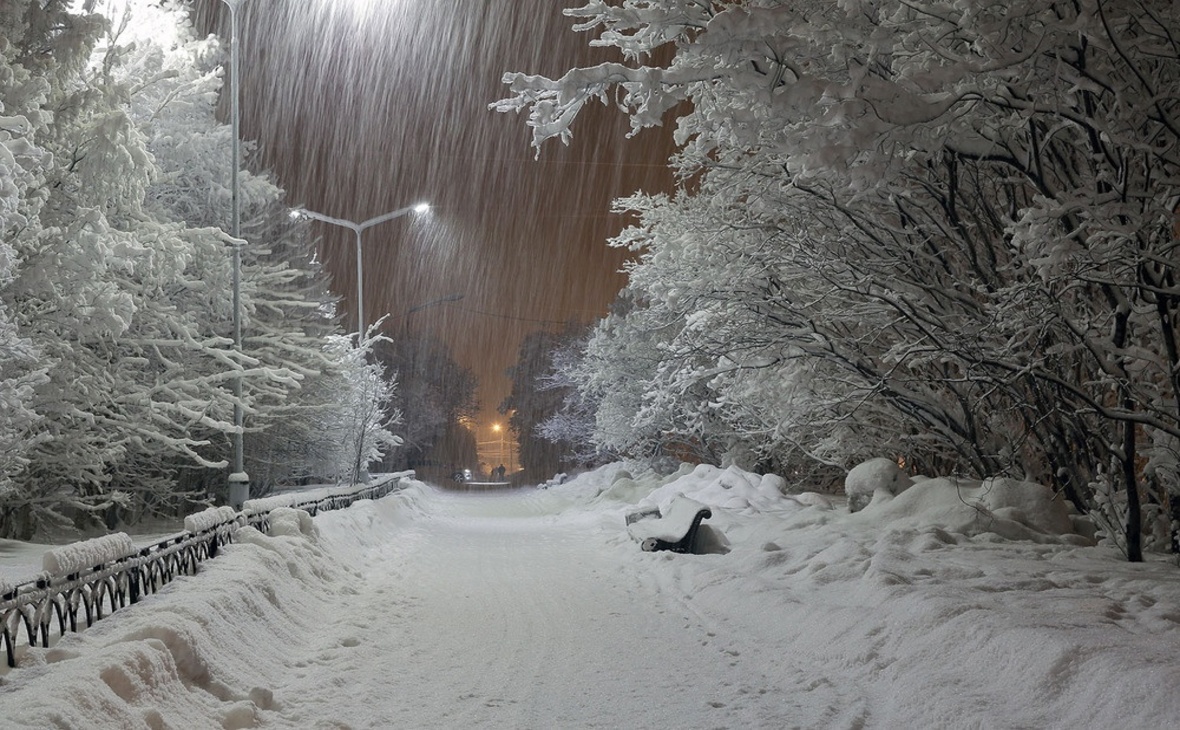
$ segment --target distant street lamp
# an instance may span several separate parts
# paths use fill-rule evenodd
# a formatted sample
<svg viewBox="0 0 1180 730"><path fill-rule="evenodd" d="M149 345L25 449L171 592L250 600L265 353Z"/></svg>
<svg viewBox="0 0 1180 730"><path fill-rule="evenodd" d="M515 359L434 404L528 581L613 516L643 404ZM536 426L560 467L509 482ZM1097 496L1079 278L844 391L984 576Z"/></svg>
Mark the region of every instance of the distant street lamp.
<svg viewBox="0 0 1180 730"><path fill-rule="evenodd" d="M240 66L237 19L237 11L244 0L222 0L229 9L231 30L231 73L230 78L232 145L231 187L232 191L231 237L240 240L240 102L239 98ZM242 379L239 371L232 379L234 399L233 472L228 476L230 505L239 511L249 495L249 478L245 470L244 459L242 389ZM241 242L233 245L232 264L233 336L235 349L240 355L242 348L241 281Z"/></svg>
<svg viewBox="0 0 1180 730"><path fill-rule="evenodd" d="M499 423L495 423L492 427L493 431L499 435L499 439L498 456L497 461L502 465L504 461L505 446L504 435L504 429Z"/></svg>
<svg viewBox="0 0 1180 730"><path fill-rule="evenodd" d="M376 225L408 214L412 212L423 213L429 211L430 207L428 203L420 203L415 205L402 208L358 223L350 220L332 217L305 209L296 210L295 214L304 216L324 222L347 228L353 231L355 235L357 282L357 320L358 346L365 336L365 324L363 300L363 276L362 233L369 228Z"/></svg>

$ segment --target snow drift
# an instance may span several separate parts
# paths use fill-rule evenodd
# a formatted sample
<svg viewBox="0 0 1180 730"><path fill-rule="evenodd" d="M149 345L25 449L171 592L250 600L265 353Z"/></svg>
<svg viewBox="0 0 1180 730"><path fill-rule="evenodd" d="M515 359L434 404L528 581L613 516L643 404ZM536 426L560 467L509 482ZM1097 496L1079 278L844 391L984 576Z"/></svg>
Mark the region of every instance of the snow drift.
<svg viewBox="0 0 1180 730"><path fill-rule="evenodd" d="M1009 479L970 483L941 479L918 480L897 495L877 492L862 512L850 513L842 499L818 494L785 494L783 479L709 466L686 467L664 476L633 464L614 464L540 490L454 495L415 483L402 492L315 517L291 508L272 514L272 536L239 527L238 540L196 576L181 578L157 595L47 649L25 649L21 667L2 679L0 710L11 728L96 727L191 728L366 726L341 715L341 693L367 705L349 715L419 727L447 727L460 709L467 724L501 727L508 707L538 726L574 711L594 715L585 698L610 696L610 713L677 720L713 717L712 726L1160 728L1180 717L1180 583L1175 566L1159 560L1131 566L1112 548L1094 545L1080 520L1043 488ZM546 604L565 608L543 619L590 636L634 630L615 622L643 607L645 632L660 628L666 638L645 646L659 666L699 665L703 648L717 652L716 676L676 674L629 679L629 667L589 643L514 650L511 643L564 635L535 624L499 625ZM663 505L682 494L711 507L710 524L729 546L725 554L642 553L626 532L623 515L639 507ZM398 626L390 637L345 636L344 651L322 649L341 639L324 628L354 605L364 610L362 626ZM481 705L447 691L490 659L504 676L525 679L500 685L489 676ZM502 558L471 567L468 584L446 571L401 573L426 556L452 566L489 549ZM454 626L433 613L413 613L429 587L433 600L478 607L474 616L454 607ZM596 571L548 555L564 544L595 556ZM559 603L528 591L570 591L574 585L585 601ZM536 669L512 664L531 657L550 661L541 677L526 681ZM394 643L398 664L370 644L380 638ZM393 676L417 688L418 697L389 690ZM412 630L423 615L432 617L430 631ZM428 542L445 526L447 541ZM366 582L387 570L378 587Z"/></svg>

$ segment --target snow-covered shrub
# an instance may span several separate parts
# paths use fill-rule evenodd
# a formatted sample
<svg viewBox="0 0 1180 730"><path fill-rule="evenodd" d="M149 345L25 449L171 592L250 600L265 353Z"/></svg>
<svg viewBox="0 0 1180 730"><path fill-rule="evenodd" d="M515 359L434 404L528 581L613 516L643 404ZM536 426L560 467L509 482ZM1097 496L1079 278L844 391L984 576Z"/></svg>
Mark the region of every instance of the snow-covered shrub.
<svg viewBox="0 0 1180 730"><path fill-rule="evenodd" d="M850 511L858 512L871 502L875 493L881 491L891 496L896 496L910 487L914 483L895 461L887 458L874 458L857 465L851 469L845 479L844 487Z"/></svg>
<svg viewBox="0 0 1180 730"><path fill-rule="evenodd" d="M1092 544L1091 538L1076 529L1064 501L1044 485L1011 479L970 480L938 476L917 482L897 496L890 495L886 489L879 490L870 503L851 518L902 528L920 530L937 527L952 534L1009 540L1030 540L1040 542L1062 541L1079 545Z"/></svg>
<svg viewBox="0 0 1180 730"><path fill-rule="evenodd" d="M994 514L1027 525L1047 534L1066 534L1075 531L1066 502L1049 488L1035 483L1000 477L984 479L979 487L979 502Z"/></svg>

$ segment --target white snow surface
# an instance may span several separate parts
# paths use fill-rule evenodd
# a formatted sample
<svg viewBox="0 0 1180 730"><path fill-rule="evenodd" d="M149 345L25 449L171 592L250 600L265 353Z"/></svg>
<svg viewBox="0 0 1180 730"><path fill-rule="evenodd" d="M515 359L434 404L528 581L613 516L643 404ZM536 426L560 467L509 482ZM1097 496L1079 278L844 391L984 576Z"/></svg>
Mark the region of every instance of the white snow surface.
<svg viewBox="0 0 1180 730"><path fill-rule="evenodd" d="M632 537L639 542L652 538L667 542L675 543L685 538L695 519L702 509L707 509L704 504L688 498L680 498L672 501L667 511L655 518L641 520L629 525L628 530Z"/></svg>
<svg viewBox="0 0 1180 730"><path fill-rule="evenodd" d="M237 513L232 507L226 506L208 508L199 512L187 515L184 520L184 529L191 533L198 533L217 526L235 518Z"/></svg>
<svg viewBox="0 0 1180 730"><path fill-rule="evenodd" d="M131 537L127 533L120 532L52 548L44 553L42 567L45 572L54 575L67 575L105 563L114 561L132 554L137 550Z"/></svg>
<svg viewBox="0 0 1180 730"><path fill-rule="evenodd" d="M897 495L912 485L912 480L906 475L895 461L885 458L875 458L864 462L852 468L846 477L844 486L845 492L850 498L862 496L870 499L877 490L885 490L892 494Z"/></svg>
<svg viewBox="0 0 1180 730"><path fill-rule="evenodd" d="M10 728L1099 728L1173 727L1180 711L1180 569L1160 557L1138 565L1078 534L1029 511L1047 505L1019 481L990 489L931 478L851 515L840 498L775 493L783 480L712 467L685 468L670 478L613 464L547 488L489 493L447 492L419 483L385 498L313 517L289 508L272 514L272 536L239 527L238 541L200 571L48 649L22 648L21 667L0 679L0 716ZM698 555L642 552L626 533L624 515L638 506L667 503L680 493L712 507L715 553Z"/></svg>

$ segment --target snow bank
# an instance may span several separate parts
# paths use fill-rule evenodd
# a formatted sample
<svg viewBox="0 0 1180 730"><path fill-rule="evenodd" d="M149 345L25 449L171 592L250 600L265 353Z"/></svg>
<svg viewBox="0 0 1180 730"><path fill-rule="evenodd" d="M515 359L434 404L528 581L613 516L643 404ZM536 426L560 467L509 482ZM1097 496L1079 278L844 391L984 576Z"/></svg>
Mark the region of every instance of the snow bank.
<svg viewBox="0 0 1180 730"><path fill-rule="evenodd" d="M694 467L682 468L670 480L650 492L642 503L653 503L664 510L678 494L689 497L710 507L748 514L794 510L803 506L803 502L784 493L786 484L783 478L772 474L760 475L745 471L735 466L730 466L723 469L712 465L702 464ZM822 500L810 500L815 504L824 504Z"/></svg>
<svg viewBox="0 0 1180 730"><path fill-rule="evenodd" d="M46 552L43 557L43 570L53 575L68 575L102 564L114 561L135 553L137 549L132 539L128 534L119 532L54 548Z"/></svg>
<svg viewBox="0 0 1180 730"><path fill-rule="evenodd" d="M874 494L879 491L895 496L912 486L913 482L902 470L895 461L885 458L875 458L862 463L850 470L845 480L845 492L848 498L850 511L856 512L864 508L872 499Z"/></svg>
<svg viewBox="0 0 1180 730"><path fill-rule="evenodd" d="M1076 533L1066 503L1042 485L1009 479L995 478L980 482L950 478L933 478L918 482L894 498L885 490L875 491L873 501L856 516L876 523L916 529L935 527L966 536L986 536L996 539L1041 541L1063 539L1081 544L1090 544L1088 539Z"/></svg>
<svg viewBox="0 0 1180 730"><path fill-rule="evenodd" d="M779 481L733 469L687 467L670 476L617 466L581 475L545 490L459 496L414 484L386 498L319 515L284 508L272 514L272 536L244 526L216 560L137 605L49 649L21 647L21 668L4 677L2 708L5 727L110 727L289 728L339 725L343 696L373 703L360 727L525 727L561 725L559 714L590 697L611 696L618 714L699 718L702 705L715 719L692 726L759 727L1129 727L1169 727L1180 717L1180 574L1165 560L1129 566L1115 550L1069 542L1070 512L1044 487L1015 480L923 480L895 496L879 492L867 509L850 514L835 497L774 494ZM732 539L727 555L642 554L625 532L621 514L635 507L606 496L627 479L626 492L649 490L639 501L655 503L680 492L709 506ZM596 640L605 625L628 632L664 666L682 666L685 654L712 657L715 673L634 676ZM685 640L642 642L656 634L624 620L639 599L653 622ZM437 688L431 703L388 691L394 674L407 686ZM536 672L562 675L566 692L537 693ZM545 622L573 626L590 640L575 648ZM570 505L561 515L531 509L533 501ZM525 611L530 617L505 634L506 617ZM557 587L577 584L586 594L554 596ZM369 642L374 630L389 642Z"/></svg>
<svg viewBox="0 0 1180 730"><path fill-rule="evenodd" d="M280 536L306 537L314 540L319 537L312 516L305 511L282 507L272 510L269 516L270 524L269 534L273 537Z"/></svg>
<svg viewBox="0 0 1180 730"><path fill-rule="evenodd" d="M336 496L353 494L363 489L375 487L393 480L412 481L413 471L381 474L368 483L359 485L337 485L316 487L309 489L303 489L245 501L242 511L248 513L264 513L277 508L290 507Z"/></svg>
<svg viewBox="0 0 1180 730"><path fill-rule="evenodd" d="M755 515L805 513L805 519L821 523L843 520L905 530L940 530L968 537L982 537L989 540L1023 540L1088 545L1093 543L1068 504L1043 485L1003 478L974 481L949 478L909 478L889 459L873 459L851 470L845 484L851 495L870 498L856 514L839 508L838 498L817 493L785 494L786 483L780 476L752 474L735 466L683 465L673 475L661 475L638 465L617 463L582 474L560 485L549 485L547 492L569 496L583 505L604 507L613 502L639 507L654 506L664 511L679 494L702 503L715 511L709 523L716 530L728 530L730 526Z"/></svg>
<svg viewBox="0 0 1180 730"><path fill-rule="evenodd" d="M245 525L236 529L235 542L222 548L219 558L204 563L199 574L184 579L80 633L65 635L52 648L22 647L18 651L21 668L4 677L3 727L102 727L250 728L265 724L263 718L278 708L272 691L294 662L304 658L308 644L324 631L324 621L363 586L358 574L368 550L387 541L407 501L401 491L382 500L359 502L348 509L324 513L315 520L304 511L281 507L271 513L271 536ZM330 539L321 540L318 523L330 526Z"/></svg>
<svg viewBox="0 0 1180 730"><path fill-rule="evenodd" d="M184 520L184 530L195 534L212 528L234 519L237 513L231 506L222 506L209 508L200 512L187 515Z"/></svg>

